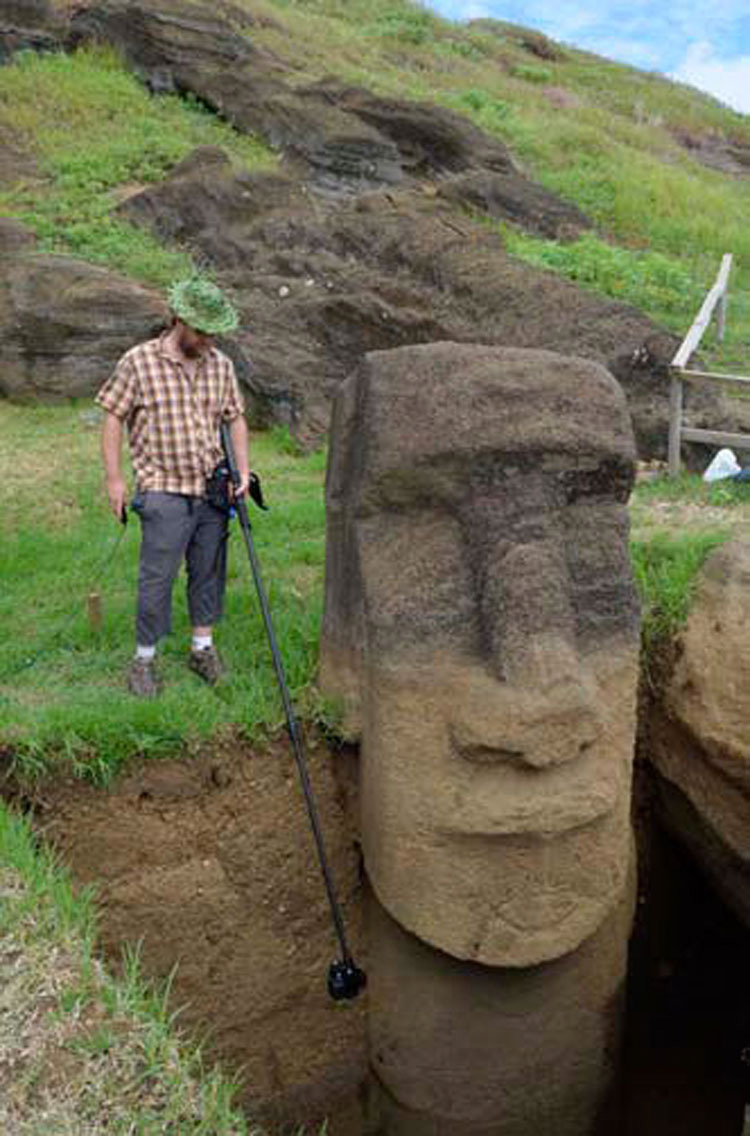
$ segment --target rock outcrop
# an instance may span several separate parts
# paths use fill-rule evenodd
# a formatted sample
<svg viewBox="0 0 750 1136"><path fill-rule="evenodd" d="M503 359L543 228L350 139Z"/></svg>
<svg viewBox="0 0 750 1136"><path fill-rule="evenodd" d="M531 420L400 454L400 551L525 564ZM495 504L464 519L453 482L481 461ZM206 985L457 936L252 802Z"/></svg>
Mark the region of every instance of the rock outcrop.
<svg viewBox="0 0 750 1136"><path fill-rule="evenodd" d="M76 5L68 15L63 38L68 50L98 39L114 46L152 92L190 94L242 131L257 133L281 153L283 174L261 176L232 172L229 163L201 152L164 183L125 200L120 216L152 228L164 239L186 242L235 293L245 317L245 332L225 346L246 385L254 424L287 423L302 440L316 440L327 430L331 401L339 384L367 351L444 340L551 349L586 356L606 365L626 389L641 457L664 457L668 422L668 364L678 343L635 309L604 299L508 257L499 236L469 214L509 220L533 232L566 240L590 225L582 213L521 174L503 142L450 109L380 95L331 79L302 83L284 62L258 46L252 32L261 18L228 3L209 6L193 0L98 0ZM736 404L729 412L717 394L701 387L690 393L685 418L692 426L738 429ZM45 0L16 0L7 17L59 32L60 19ZM527 36L523 46L543 58L549 46L541 37Z"/></svg>
<svg viewBox="0 0 750 1136"><path fill-rule="evenodd" d="M13 55L20 51L46 52L58 50L62 47L63 20L49 0L4 0L0 12L0 64L7 62Z"/></svg>
<svg viewBox="0 0 750 1136"><path fill-rule="evenodd" d="M630 798L638 656L638 617L628 555L626 503L632 483L634 448L625 400L613 378L598 364L545 352L442 343L370 354L335 397L327 487L326 586L320 681L325 694L340 699L360 741L363 860L379 906L372 951L385 1003L373 992L371 1041L378 1081L418 1127L395 1118L387 1133L443 1131L470 1136L546 1131L539 1118L555 1115L557 1135L584 1136L591 1128L614 1069L607 1038L613 999L624 978L633 867ZM514 1047L522 1021L537 1040L534 1053L568 1052L554 1085L539 1085L540 1059ZM420 990L430 989L429 1010L394 995L403 969L421 972ZM598 992L585 1010L586 1028L563 1008L586 987ZM512 1056L487 1080L487 1040ZM457 1012L447 1037L443 1026L457 1006L484 1000L493 988L484 1013ZM603 955L591 942L614 918L619 930ZM455 1099L446 1087L459 1068L463 1088ZM582 957L555 970L556 959Z"/></svg>
<svg viewBox="0 0 750 1136"><path fill-rule="evenodd" d="M750 928L750 667L749 631L750 542L735 539L713 552L706 561L694 605L677 645L678 655L673 672L652 715L647 750L657 772L659 814L713 881L717 892Z"/></svg>
<svg viewBox="0 0 750 1136"><path fill-rule="evenodd" d="M248 381L253 417L259 423L282 419L305 437L326 430L334 392L364 353L408 344L447 340L552 349L586 356L608 366L626 389L640 454L664 451L668 419L668 365L678 341L632 307L593 295L550 273L530 269L507 255L500 237L475 220L455 214L447 199L491 184L505 175L473 174L441 179L438 198L413 189L368 194L332 204L313 193L308 183L288 174L238 174L213 151L199 153L164 182L127 198L118 209L122 217L148 227L161 238L189 244L198 257L211 263L235 294L251 334L238 335L236 356ZM702 389L692 395L688 413L696 424L716 424L722 414L716 396ZM526 199L531 226L543 227L553 216L533 194ZM242 365L243 357L253 360L253 369Z"/></svg>
<svg viewBox="0 0 750 1136"><path fill-rule="evenodd" d="M35 253L31 236L19 226L6 221L0 229L0 391L4 397L52 400L88 396L99 387L119 356L135 342L147 337L164 324L168 314L164 301L152 292L112 272L69 257Z"/></svg>

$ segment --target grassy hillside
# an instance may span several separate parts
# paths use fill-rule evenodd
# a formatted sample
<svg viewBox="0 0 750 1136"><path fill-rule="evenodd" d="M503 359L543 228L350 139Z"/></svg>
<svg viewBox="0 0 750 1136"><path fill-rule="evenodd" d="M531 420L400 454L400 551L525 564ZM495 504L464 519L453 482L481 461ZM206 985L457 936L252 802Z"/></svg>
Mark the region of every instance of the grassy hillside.
<svg viewBox="0 0 750 1136"><path fill-rule="evenodd" d="M750 152L750 121L694 90L548 41L536 33L488 20L465 26L438 19L416 4L388 0L240 0L254 18L248 33L259 46L285 60L300 84L331 73L379 92L441 103L461 112L506 142L525 172L584 208L596 223L596 231L568 244L533 238L504 226L506 245L517 256L565 274L590 287L627 300L678 332L687 329L725 250L736 256L728 337L723 347L706 338L716 364L749 370L750 311L743 292L750 270L750 235L744 222L750 201L750 179L707 168L696 157L701 146L719 155ZM96 431L86 425L84 407L23 409L0 405L0 462L8 504L0 515L2 595L0 608L10 643L0 664L0 732L29 771L56 751L89 776L106 777L129 752L164 752L230 724L257 731L279 721L271 668L248 666L248 659L265 658L261 625L254 617L239 542L235 542L224 645L236 676L220 698L196 687L181 665L186 612L177 606L176 633L164 652L169 691L158 704L134 707L119 685L129 651L136 533L128 533L112 556L115 532L100 494ZM135 187L160 179L197 144L221 144L239 168L273 168L278 159L261 141L240 135L189 98L151 97L111 51L97 46L70 57L23 55L0 71L0 127L12 128L36 160L38 175L2 189L0 208L35 228L44 248L67 250L160 286L189 265L190 255L112 217L112 206ZM267 477L274 510L258 527L294 686L303 691L313 672L321 597L323 537L322 455L302 460L265 438L256 443L256 464ZM85 596L92 588L103 592L105 630L92 633L85 620Z"/></svg>
<svg viewBox="0 0 750 1136"><path fill-rule="evenodd" d="M282 0L257 4L247 1L248 9L270 15L279 27L257 26L253 38L293 63L307 80L330 72L379 92L439 103L460 111L508 144L516 160L530 176L580 206L597 225L597 234L568 247L507 233L509 249L530 262L544 264L605 293L637 305L676 332L686 331L725 251L735 254L732 313L726 344L718 354L723 365L744 363L750 341L750 310L745 297L750 279L750 234L746 222L750 200L750 180L707 168L697 157L701 145L720 156L730 147L750 148L750 120L689 87L552 42L537 33L490 20L462 26L433 16L417 5L389 0Z"/></svg>
<svg viewBox="0 0 750 1136"><path fill-rule="evenodd" d="M750 200L750 179L708 168L698 158L704 151L724 165L737 152L750 163L750 121L694 89L551 42L538 34L492 20L459 26L402 0L238 0L255 21L246 34L293 68L293 81L302 83L332 74L382 93L441 103L461 112L506 143L526 173L584 209L596 224L596 233L565 247L505 230L508 248L523 259L549 267L609 295L629 301L677 332L686 330L726 250L735 254L732 312L726 344L714 353L721 365L742 365L750 342L750 313L745 296L750 275L750 236L746 222ZM32 224L48 248L63 248L121 269L145 281L162 284L187 264L184 250L160 248L153 238L109 217L110 207L133 187L157 180L197 143L223 144L239 166L273 166L275 158L261 142L240 136L191 101L169 97L151 98L108 50L88 50L72 58L24 56L0 72L0 126L14 126L38 158L42 182L11 187L0 195L0 209Z"/></svg>
<svg viewBox="0 0 750 1136"><path fill-rule="evenodd" d="M736 256L727 340L721 347L709 334L706 347L715 364L749 372L750 309L744 296L750 281L749 178L706 167L699 154L730 166L733 153L750 156L750 120L685 87L548 41L536 34L493 21L460 27L401 0L233 0L255 17L248 35L287 63L299 84L331 74L374 91L447 105L505 141L524 172L588 212L596 231L570 244L540 240L502 226L509 252L637 306L679 334L687 329L725 251ZM125 693L122 679L131 652L137 532L119 533L101 494L97 423L87 405L17 407L0 401L0 616L5 634L0 669L0 759L30 780L61 762L79 776L104 783L132 756L187 751L200 740L231 729L257 737L278 727L282 714L239 534L231 541L227 620L218 635L233 677L216 691L205 689L183 666L188 626L181 583L176 590L175 631L162 652L167 691L157 702L139 703ZM232 1089L218 1079L200 1080L195 1056L179 1057L163 1000L147 999L131 965L121 986L113 985L93 959L90 903L77 904L24 825L0 810L0 971L14 966L14 1040L0 1036L0 1058L33 1019L34 1030L13 1088L17 1111L9 1122L0 1107L2 1130L38 1131L39 1114L27 1088L43 1092L59 1131L108 1115L113 1131L163 1131L233 1133L248 1130L231 1108ZM0 137L10 129L36 162L36 174L0 187L0 213L18 217L37 232L43 249L69 251L160 288L191 265L191 254L116 219L110 210L130 191L161 178L198 144L221 145L239 168L273 168L279 159L262 141L240 135L192 100L150 96L111 51L97 47L70 57L25 55L0 70ZM256 539L294 697L309 717L318 711L312 691L322 602L324 453L302 457L282 432L254 438L253 466L261 473L272 512L256 519ZM634 566L643 598L645 643L670 635L685 617L697 569L710 549L748 517L750 491L685 479L638 488L632 501ZM92 590L101 594L104 617L101 631L89 626L85 601ZM58 1056L67 1073L64 1087L54 1080Z"/></svg>

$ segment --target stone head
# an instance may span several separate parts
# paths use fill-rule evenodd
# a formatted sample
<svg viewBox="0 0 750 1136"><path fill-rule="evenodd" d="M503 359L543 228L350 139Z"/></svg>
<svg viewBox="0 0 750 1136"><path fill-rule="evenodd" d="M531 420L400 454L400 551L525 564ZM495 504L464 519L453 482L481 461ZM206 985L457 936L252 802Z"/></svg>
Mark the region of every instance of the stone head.
<svg viewBox="0 0 750 1136"><path fill-rule="evenodd" d="M381 904L407 929L447 953L495 965L527 965L564 954L593 933L623 893L630 854L629 802L637 670L637 614L628 555L626 502L631 488L634 453L630 422L622 392L605 368L589 361L536 351L443 343L372 354L342 387L334 409L327 487L327 565L321 679L325 692L341 697L362 735L362 826L366 868Z"/></svg>

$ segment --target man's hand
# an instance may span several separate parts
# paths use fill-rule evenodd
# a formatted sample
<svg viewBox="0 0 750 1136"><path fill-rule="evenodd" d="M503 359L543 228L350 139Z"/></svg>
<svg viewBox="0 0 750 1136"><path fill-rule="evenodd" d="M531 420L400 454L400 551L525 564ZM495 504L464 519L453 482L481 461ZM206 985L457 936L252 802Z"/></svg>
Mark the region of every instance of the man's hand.
<svg viewBox="0 0 750 1136"><path fill-rule="evenodd" d="M107 494L109 503L112 511L118 520L122 520L125 507L127 503L127 490L125 480L121 477L114 477L107 480Z"/></svg>
<svg viewBox="0 0 750 1136"><path fill-rule="evenodd" d="M238 499L247 495L249 489L250 477L250 471L240 469L238 472L241 480L237 486L231 485L233 499Z"/></svg>

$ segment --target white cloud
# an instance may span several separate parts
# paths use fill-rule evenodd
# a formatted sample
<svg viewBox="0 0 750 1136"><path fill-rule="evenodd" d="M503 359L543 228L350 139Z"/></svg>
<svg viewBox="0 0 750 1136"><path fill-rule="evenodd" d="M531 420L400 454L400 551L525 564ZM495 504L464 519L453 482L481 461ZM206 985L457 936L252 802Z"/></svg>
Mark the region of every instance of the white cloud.
<svg viewBox="0 0 750 1136"><path fill-rule="evenodd" d="M721 58L711 44L706 42L698 42L690 44L682 62L671 77L696 87L711 94L726 104L743 113L750 113L750 55Z"/></svg>

